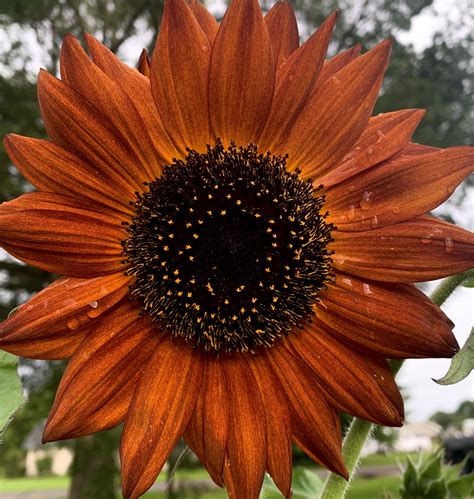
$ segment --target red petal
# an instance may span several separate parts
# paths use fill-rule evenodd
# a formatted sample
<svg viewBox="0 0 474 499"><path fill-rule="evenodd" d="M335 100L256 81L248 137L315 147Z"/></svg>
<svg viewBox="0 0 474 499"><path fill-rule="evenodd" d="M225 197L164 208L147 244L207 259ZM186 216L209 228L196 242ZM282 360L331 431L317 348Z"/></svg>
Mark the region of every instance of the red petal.
<svg viewBox="0 0 474 499"><path fill-rule="evenodd" d="M191 417L200 390L202 358L190 345L168 336L159 345L145 367L139 384L136 389L126 420L122 436L120 452L122 467L122 486L124 498L136 499L151 487L166 461L168 456L183 433Z"/></svg>
<svg viewBox="0 0 474 499"><path fill-rule="evenodd" d="M259 140L260 145L264 151L269 150L273 153L286 154L285 141L306 103L323 66L324 60L337 17L335 12L323 23L319 29L278 68L276 76L276 83L273 101L266 125Z"/></svg>
<svg viewBox="0 0 474 499"><path fill-rule="evenodd" d="M38 95L41 110L46 129L51 140L95 167L99 175L105 175L112 180L117 190L122 193L126 193L129 200L135 199L135 191L143 189L142 181L147 179L141 161L129 143L127 137L122 135L118 128L92 104L68 85L42 70L38 78Z"/></svg>
<svg viewBox="0 0 474 499"><path fill-rule="evenodd" d="M199 0L192 0L189 4L190 9L193 13L202 30L208 38L211 47L213 44L219 28L219 25L214 17Z"/></svg>
<svg viewBox="0 0 474 499"><path fill-rule="evenodd" d="M146 77L149 78L150 76L150 61L147 50L148 49L144 48L141 53L138 62L137 67L138 71ZM92 54L92 58L94 59L94 57ZM87 39L88 43L90 42Z"/></svg>
<svg viewBox="0 0 474 499"><path fill-rule="evenodd" d="M280 390L280 386L275 380L265 358L256 354L255 356L247 359L257 384L264 407L266 420L267 434L267 469L274 482L285 497L289 497L291 493L292 471L292 451L291 442L292 438L291 421L287 406L287 402L284 395Z"/></svg>
<svg viewBox="0 0 474 499"><path fill-rule="evenodd" d="M337 167L323 178L318 181L328 188L359 173L368 168L389 158L398 152L408 144L424 114L424 110L405 110L382 114L371 118L367 127L352 150L348 152Z"/></svg>
<svg viewBox="0 0 474 499"><path fill-rule="evenodd" d="M76 277L93 277L124 271L125 267L122 263L122 250L120 241L127 235L118 218L88 209L86 204L74 198L51 193L36 192L25 194L14 200L0 205L0 245L7 251L25 262L51 272Z"/></svg>
<svg viewBox="0 0 474 499"><path fill-rule="evenodd" d="M309 377L303 365L282 345L268 350L267 358L272 370L277 377L287 399L291 416L293 437L300 447L314 460L322 464L329 469L343 476L348 477L341 452L342 441L339 418L335 410L328 404L324 392L314 379Z"/></svg>
<svg viewBox="0 0 474 499"><path fill-rule="evenodd" d="M98 209L106 212L111 209L115 210L128 217L132 214L133 210L129 203L128 193L120 193L110 177L103 173L100 175L94 167L50 141L11 134L5 137L4 146L10 158L27 180L40 190L76 197L85 201L92 207L99 203Z"/></svg>
<svg viewBox="0 0 474 499"><path fill-rule="evenodd" d="M272 45L275 63L277 68L299 47L299 36L296 18L292 7L286 2L280 1L275 3L266 15L265 20Z"/></svg>
<svg viewBox="0 0 474 499"><path fill-rule="evenodd" d="M84 51L77 40L71 35L65 36L61 52L61 79L95 107L107 121L113 124L122 136L127 140L127 144L139 162L136 167L136 171L142 181L153 179L161 173L161 164L146 130L145 125L132 102L119 86L94 64Z"/></svg>
<svg viewBox="0 0 474 499"><path fill-rule="evenodd" d="M207 37L200 27L195 17L184 0L166 0L161 27L152 59L150 80L155 103L165 126L173 140L182 148L188 147L202 151L211 140L208 104L208 79L211 48Z"/></svg>
<svg viewBox="0 0 474 499"><path fill-rule="evenodd" d="M323 67L314 87L313 93L325 84L329 79L359 56L361 48L360 44L355 45L355 46L340 53L328 60L324 62Z"/></svg>
<svg viewBox="0 0 474 499"><path fill-rule="evenodd" d="M348 231L365 231L371 228L378 228L404 221L426 213L439 205L449 197L460 182L474 169L474 147L454 147L427 154L395 157L346 180L328 189L325 207L329 210L330 215L329 220L336 225L339 230Z"/></svg>
<svg viewBox="0 0 474 499"><path fill-rule="evenodd" d="M151 319L139 316L140 309L134 304L124 304L96 324L92 333L88 335L70 361L58 389L44 432L43 442L64 439L75 438L111 428L124 421L130 403L144 366L162 338Z"/></svg>
<svg viewBox="0 0 474 499"><path fill-rule="evenodd" d="M429 217L420 217L402 223L369 231L359 232L347 232L333 231L334 242L329 247L336 252L332 257L336 267L344 272L375 280L394 282L418 282L438 279L474 268L474 234L457 226Z"/></svg>
<svg viewBox="0 0 474 499"><path fill-rule="evenodd" d="M390 42L386 41L346 66L313 93L295 123L287 140L285 149L289 156L289 169L300 168L304 177L321 176L329 171L351 148L361 135L367 124L377 97L383 74L387 65L390 51Z"/></svg>
<svg viewBox="0 0 474 499"><path fill-rule="evenodd" d="M10 317L0 325L0 347L9 352L23 357L45 359L57 359L70 357L84 337L88 329L95 319L106 312L126 295L128 288L129 278L121 274L113 275L91 279L61 278L39 293L22 306Z"/></svg>
<svg viewBox="0 0 474 499"><path fill-rule="evenodd" d="M215 133L227 146L232 140L239 145L246 145L255 142L264 126L270 109L273 94L275 73L272 47L266 26L257 0L234 0L229 7L221 24L212 50L209 86L209 100L211 121Z"/></svg>
<svg viewBox="0 0 474 499"><path fill-rule="evenodd" d="M208 356L205 360L201 391L193 414L184 436L190 446L208 470L212 478L218 485L223 486L223 471L225 458L227 450L228 420L229 416L228 397L228 391L224 377L220 359Z"/></svg>
<svg viewBox="0 0 474 499"><path fill-rule="evenodd" d="M401 426L403 419L403 400L394 381L393 376L386 360L382 356L360 354L357 350L345 346L339 341L333 338L325 329L323 323L319 322L313 325L307 325L304 331L296 332L287 339L290 348L305 362L325 392L327 397L331 404L340 410L358 417L380 424L388 426Z"/></svg>
<svg viewBox="0 0 474 499"><path fill-rule="evenodd" d="M178 157L185 153L184 149L179 153L177 148L166 131L160 116L154 104L149 78L123 63L107 48L92 36L86 34L85 36L89 51L95 64L114 81L127 95L132 102L144 124L144 128L140 131L149 135L155 149L157 157L162 159L164 163L170 164L174 157Z"/></svg>
<svg viewBox="0 0 474 499"><path fill-rule="evenodd" d="M223 369L228 389L229 409L228 444L227 442L228 458L224 466L224 480L228 491L229 497L258 498L262 485L265 471L266 457L266 429L264 408L256 385L256 381L242 355L236 355L222 362Z"/></svg>
<svg viewBox="0 0 474 499"><path fill-rule="evenodd" d="M316 320L331 328L333 334L347 344L357 345L367 351L372 351L389 358L434 357L450 357L459 349L456 340L451 331L453 325L440 309L433 304L425 295L413 286L404 284L384 284L371 281L363 281L353 276L338 275L335 282L321 295L321 304L316 307Z"/></svg>

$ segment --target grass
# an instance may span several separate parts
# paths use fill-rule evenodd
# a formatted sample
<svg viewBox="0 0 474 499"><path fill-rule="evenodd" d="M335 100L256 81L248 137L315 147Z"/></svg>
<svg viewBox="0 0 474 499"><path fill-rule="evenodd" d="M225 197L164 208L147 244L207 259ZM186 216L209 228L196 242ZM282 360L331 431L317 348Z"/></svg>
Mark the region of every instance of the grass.
<svg viewBox="0 0 474 499"><path fill-rule="evenodd" d="M69 487L70 477L44 476L46 477L11 478L0 478L0 498L2 493L17 492L25 492L47 490L59 490L63 489L65 490Z"/></svg>
<svg viewBox="0 0 474 499"><path fill-rule="evenodd" d="M400 476L378 476L380 477L368 478L355 478L350 489L348 490L347 499L380 499L385 498L387 492L396 493L400 483Z"/></svg>

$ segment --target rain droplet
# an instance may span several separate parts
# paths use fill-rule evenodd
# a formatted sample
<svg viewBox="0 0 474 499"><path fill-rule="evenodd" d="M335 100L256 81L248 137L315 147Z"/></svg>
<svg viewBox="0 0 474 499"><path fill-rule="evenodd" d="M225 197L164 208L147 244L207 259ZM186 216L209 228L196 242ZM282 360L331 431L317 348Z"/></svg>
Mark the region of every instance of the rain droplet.
<svg viewBox="0 0 474 499"><path fill-rule="evenodd" d="M368 191L364 191L361 198L359 202L361 209L366 210L370 207L371 198L373 194L373 193Z"/></svg>
<svg viewBox="0 0 474 499"><path fill-rule="evenodd" d="M392 212L396 214L400 213L400 211L401 211L399 206L396 206L392 207Z"/></svg>
<svg viewBox="0 0 474 499"><path fill-rule="evenodd" d="M377 131L377 138L378 136L376 143L377 144L381 142L385 137L385 135L382 131L378 130Z"/></svg>
<svg viewBox="0 0 474 499"><path fill-rule="evenodd" d="M429 244L433 242L433 240L430 236L426 236L426 237L420 239L420 242L423 244Z"/></svg>
<svg viewBox="0 0 474 499"><path fill-rule="evenodd" d="M367 283L363 283L363 290L364 294L368 294L366 295L372 294L372 292L369 284Z"/></svg>
<svg viewBox="0 0 474 499"><path fill-rule="evenodd" d="M93 308L94 309L96 309L98 307L98 303L97 301L93 301L89 303L89 306Z"/></svg>
<svg viewBox="0 0 474 499"><path fill-rule="evenodd" d="M348 220L352 221L353 220L355 219L355 205L350 205L349 207L349 211L347 215Z"/></svg>
<svg viewBox="0 0 474 499"><path fill-rule="evenodd" d="M69 329L74 330L78 328L80 324L80 321L76 318L72 318L67 320L67 325Z"/></svg>
<svg viewBox="0 0 474 499"><path fill-rule="evenodd" d="M446 238L445 239L445 249L446 253L452 253L454 245L452 239L453 238L448 237Z"/></svg>
<svg viewBox="0 0 474 499"><path fill-rule="evenodd" d="M33 310L34 309L34 305L29 305L26 307L26 311L29 312Z"/></svg>
<svg viewBox="0 0 474 499"><path fill-rule="evenodd" d="M352 287L352 280L348 278L343 278L342 281L343 282L351 287Z"/></svg>
<svg viewBox="0 0 474 499"><path fill-rule="evenodd" d="M374 216L373 216L371 220L371 224L373 227L377 227L379 225L378 218L376 215Z"/></svg>

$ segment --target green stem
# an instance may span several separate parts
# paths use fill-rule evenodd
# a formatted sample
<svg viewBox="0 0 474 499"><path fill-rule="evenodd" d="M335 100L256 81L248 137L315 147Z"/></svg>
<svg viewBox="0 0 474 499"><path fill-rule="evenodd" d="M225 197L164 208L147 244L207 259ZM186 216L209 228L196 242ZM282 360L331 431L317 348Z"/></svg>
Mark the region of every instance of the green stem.
<svg viewBox="0 0 474 499"><path fill-rule="evenodd" d="M360 458L360 454L366 440L373 429L373 425L367 421L356 418L354 418L348 430L344 439L342 451L349 474L349 481L336 474L330 473L326 480L320 495L320 499L343 499L348 491L350 483L356 471ZM436 305L441 306L466 277L466 273L452 276L445 279L441 282L431 295L431 299ZM392 371L395 377L403 364L401 360L391 361Z"/></svg>

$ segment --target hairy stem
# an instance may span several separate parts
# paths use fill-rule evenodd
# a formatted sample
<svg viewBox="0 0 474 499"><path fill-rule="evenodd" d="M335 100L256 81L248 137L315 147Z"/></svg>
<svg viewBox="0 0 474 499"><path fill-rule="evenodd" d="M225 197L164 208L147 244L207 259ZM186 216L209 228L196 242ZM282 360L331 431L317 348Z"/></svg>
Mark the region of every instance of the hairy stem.
<svg viewBox="0 0 474 499"><path fill-rule="evenodd" d="M347 492L358 465L360 458L360 454L366 440L370 434L373 428L372 424L364 420L354 418L346 434L343 444L343 454L347 468L349 472L349 481L334 473L330 473L321 492L320 499L343 499ZM454 291L466 278L467 273L461 274L449 277L443 280L433 292L430 297L436 305L441 306ZM397 360L391 362L392 371L395 376L402 366L404 361Z"/></svg>

